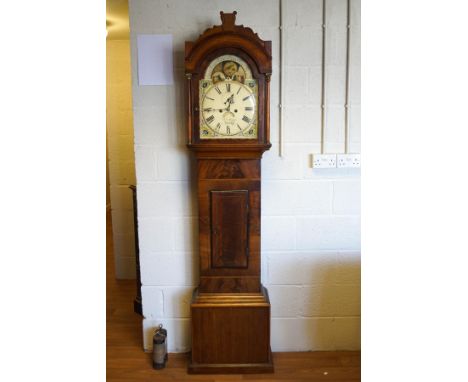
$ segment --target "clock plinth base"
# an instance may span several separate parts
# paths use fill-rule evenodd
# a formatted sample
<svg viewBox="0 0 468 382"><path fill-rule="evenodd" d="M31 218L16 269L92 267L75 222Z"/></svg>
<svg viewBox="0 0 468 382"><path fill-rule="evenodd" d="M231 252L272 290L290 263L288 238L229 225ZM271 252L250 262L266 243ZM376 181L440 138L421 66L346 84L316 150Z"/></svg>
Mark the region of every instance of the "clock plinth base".
<svg viewBox="0 0 468 382"><path fill-rule="evenodd" d="M235 293L226 294L216 293L199 293L197 288L194 293L191 306L192 320L192 350L188 370L190 374L203 374L266 373L274 372L270 346L270 304L267 290L262 287L262 291L258 293L247 293L243 294Z"/></svg>
<svg viewBox="0 0 468 382"><path fill-rule="evenodd" d="M269 363L255 364L198 364L190 362L188 368L188 373L191 374L255 374L274 373L274 368L272 360L271 351L269 351L269 355L270 359Z"/></svg>

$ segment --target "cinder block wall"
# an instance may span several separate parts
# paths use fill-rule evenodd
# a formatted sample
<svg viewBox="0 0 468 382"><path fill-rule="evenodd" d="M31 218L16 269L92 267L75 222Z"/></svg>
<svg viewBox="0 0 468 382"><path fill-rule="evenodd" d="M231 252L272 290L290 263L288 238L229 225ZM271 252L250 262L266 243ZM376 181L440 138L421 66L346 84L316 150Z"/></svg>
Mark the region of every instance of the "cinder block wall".
<svg viewBox="0 0 468 382"><path fill-rule="evenodd" d="M182 352L190 349L190 317L189 306L192 290L198 284L197 241L197 209L192 175L193 161L186 147L184 85L184 40L195 40L204 29L220 23L219 11L238 11L237 23L252 27L262 39L273 41L273 70L271 100L271 135L273 146L264 156L262 163L262 281L269 289L272 306L272 351L360 349L360 170L315 170L311 168L311 154L320 152L321 92L322 0L283 0L285 65L284 70L284 157L279 157L279 2L272 0L172 0L130 0L130 10L133 104L138 192L145 349L150 349L152 329L161 322L169 329L169 351ZM327 96L325 151L335 153L344 151L344 111L346 44L346 0L327 0L326 92ZM137 86L137 34L172 34L174 39L174 62L175 84L171 86ZM360 0L352 0L350 152L360 152Z"/></svg>
<svg viewBox="0 0 468 382"><path fill-rule="evenodd" d="M135 258L132 193L128 186L135 183L135 171L131 85L130 62L130 40L112 40L108 39L106 46L107 83L106 108L108 155L108 159L110 194L110 200L112 215L113 239L115 267L115 274L118 279L124 279L135 278Z"/></svg>

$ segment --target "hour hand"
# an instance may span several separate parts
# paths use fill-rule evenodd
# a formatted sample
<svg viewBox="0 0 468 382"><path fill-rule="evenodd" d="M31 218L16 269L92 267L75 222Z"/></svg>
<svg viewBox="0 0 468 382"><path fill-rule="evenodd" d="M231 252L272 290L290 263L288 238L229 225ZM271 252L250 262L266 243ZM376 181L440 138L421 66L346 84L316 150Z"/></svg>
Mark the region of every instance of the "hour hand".
<svg viewBox="0 0 468 382"><path fill-rule="evenodd" d="M233 99L233 95L231 95L224 103L224 104L228 103L228 105L226 109L224 110L230 111L230 107L233 102L234 102Z"/></svg>
<svg viewBox="0 0 468 382"><path fill-rule="evenodd" d="M233 103L234 103L233 98L234 95L232 94L224 103L224 104L229 103L229 105Z"/></svg>

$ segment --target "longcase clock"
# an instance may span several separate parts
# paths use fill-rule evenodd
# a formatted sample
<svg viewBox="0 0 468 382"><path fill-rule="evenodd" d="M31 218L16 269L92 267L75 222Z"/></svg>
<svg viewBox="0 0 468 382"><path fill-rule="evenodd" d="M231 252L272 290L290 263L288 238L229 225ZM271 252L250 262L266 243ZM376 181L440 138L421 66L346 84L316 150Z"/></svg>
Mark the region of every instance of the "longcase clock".
<svg viewBox="0 0 468 382"><path fill-rule="evenodd" d="M255 373L274 372L270 346L270 304L267 290L260 284L261 160L263 152L271 147L269 140L269 93L272 68L271 41L263 41L249 28L235 24L236 13L221 13L222 24L208 29L194 42L185 42L186 97L188 105L188 148L194 152L197 162L199 224L200 285L194 291L191 304L192 351L188 371L192 373Z"/></svg>

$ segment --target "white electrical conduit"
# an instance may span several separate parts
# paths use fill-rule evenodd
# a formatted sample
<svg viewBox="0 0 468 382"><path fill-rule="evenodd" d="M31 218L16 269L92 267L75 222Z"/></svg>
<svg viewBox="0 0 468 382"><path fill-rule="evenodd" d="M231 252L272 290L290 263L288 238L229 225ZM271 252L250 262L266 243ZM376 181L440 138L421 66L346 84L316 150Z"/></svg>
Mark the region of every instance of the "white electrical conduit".
<svg viewBox="0 0 468 382"><path fill-rule="evenodd" d="M350 0L347 0L347 16L346 31L347 35L346 56L346 73L345 96L345 152L347 155L349 148L349 122L350 106L349 102L350 82L350 27Z"/></svg>
<svg viewBox="0 0 468 382"><path fill-rule="evenodd" d="M325 104L326 78L326 74L325 70L326 60L325 61L326 56L325 52L326 46L326 0L323 0L322 3L322 66L322 73L321 80L322 84L321 93L321 132L320 136L321 140L321 144L320 153L324 154L325 130L326 118L325 120L326 112Z"/></svg>
<svg viewBox="0 0 468 382"><path fill-rule="evenodd" d="M279 46L279 54L280 58L279 67L279 156L284 158L283 139L283 130L284 126L283 122L284 118L283 113L283 78L284 56L283 51L283 27L282 4L282 0L279 0L279 19L280 24L279 29L279 39L280 37Z"/></svg>

